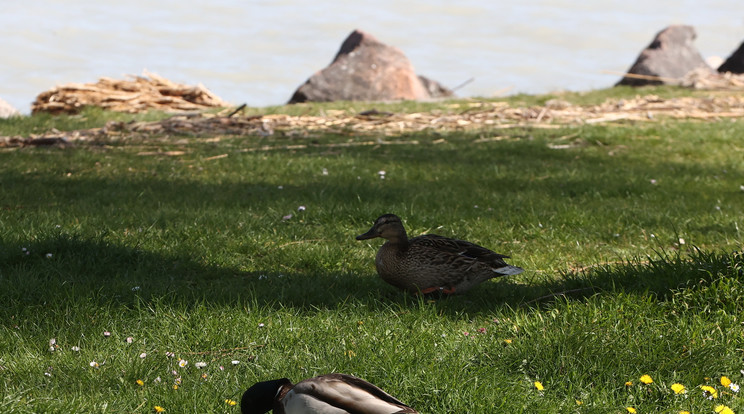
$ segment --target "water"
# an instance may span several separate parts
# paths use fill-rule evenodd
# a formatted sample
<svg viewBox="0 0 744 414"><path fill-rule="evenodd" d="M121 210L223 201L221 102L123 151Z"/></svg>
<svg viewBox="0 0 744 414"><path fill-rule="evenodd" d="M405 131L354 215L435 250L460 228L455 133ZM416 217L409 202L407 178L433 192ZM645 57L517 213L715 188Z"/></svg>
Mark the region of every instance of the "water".
<svg viewBox="0 0 744 414"><path fill-rule="evenodd" d="M744 39L744 6L736 0L716 0L705 2L686 0L635 1L601 0L592 2L563 0L531 0L520 2L466 0L458 2L437 0L411 1L378 0L373 2L277 0L215 0L208 2L184 0L109 0L34 0L23 2L6 0L0 8L0 36L4 55L0 61L0 96L24 113L30 112L30 104L38 94L60 84L72 82L93 83L100 77L124 78L126 74L141 74L144 68L179 83L203 84L228 102L262 106L283 104L308 77L331 61L346 36L356 28L370 32L383 42L401 48L419 72L452 88L471 78L475 80L456 92L460 96L489 96L519 93L543 93L559 90L587 90L612 86L620 77L603 71L624 72L658 31L671 24L691 24L699 33L695 44L704 56L728 57Z"/></svg>

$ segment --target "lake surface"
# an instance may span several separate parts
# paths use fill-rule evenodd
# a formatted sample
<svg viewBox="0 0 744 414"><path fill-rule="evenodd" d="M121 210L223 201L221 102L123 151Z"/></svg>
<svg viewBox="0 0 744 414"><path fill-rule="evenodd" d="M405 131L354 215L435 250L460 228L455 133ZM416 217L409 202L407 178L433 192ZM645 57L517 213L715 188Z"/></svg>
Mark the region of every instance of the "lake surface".
<svg viewBox="0 0 744 414"><path fill-rule="evenodd" d="M489 96L520 93L545 93L558 90L580 91L612 86L621 76L604 72L625 72L660 29L672 24L690 24L698 31L696 46L703 56L728 57L744 40L744 4L732 0L694 1L668 0L650 1L616 0L580 1L558 0L531 0L519 2L466 0L458 2L432 0L356 2L319 0L312 2L293 0L262 1L214 0L209 2L182 0L109 0L33 0L24 2L7 0L0 9L0 31L3 53L0 63L0 96L25 114L38 94L57 85L73 82L90 83L103 76L122 79L128 74L141 74L144 68L178 83L202 84L230 103L258 106L284 104L300 84L330 62L348 34L357 27L404 51L418 72L453 88L473 77L473 81L457 91L457 96Z"/></svg>

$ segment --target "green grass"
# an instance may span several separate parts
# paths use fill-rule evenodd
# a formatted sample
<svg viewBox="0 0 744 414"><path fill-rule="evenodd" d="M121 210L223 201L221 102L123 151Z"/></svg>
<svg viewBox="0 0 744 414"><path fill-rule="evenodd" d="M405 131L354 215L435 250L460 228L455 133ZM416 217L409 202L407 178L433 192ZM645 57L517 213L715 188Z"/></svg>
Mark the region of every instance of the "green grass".
<svg viewBox="0 0 744 414"><path fill-rule="evenodd" d="M50 132L54 130L66 131L102 127L109 121L127 122L132 121L152 121L169 117L167 113L154 111L142 114L129 114L105 111L99 108L91 107L84 107L80 114L56 116L46 113L41 113L30 116L13 117L5 119L0 119L0 136L28 136L32 134L41 134Z"/></svg>
<svg viewBox="0 0 744 414"><path fill-rule="evenodd" d="M327 145L370 137L312 136L313 145L299 150L280 149L303 138L223 137L217 144L193 136L69 148L21 148L0 153L0 412L153 412L157 404L169 412L238 412L224 400L238 401L243 390L257 381L287 376L295 381L327 372L345 372L367 379L423 412L540 412L619 413L631 406L642 412L711 412L718 403L744 410L739 395L718 384L722 375L742 384L744 285L741 230L744 201L743 121L696 122L661 120L654 123L499 131L501 141L475 142L481 134L413 135L391 138L419 144L343 147ZM380 241L355 242L378 215L389 212L402 216L410 234L430 232L467 239L512 256L511 262L528 270L521 275L488 282L464 296L431 301L412 297L385 284L374 273L373 258ZM100 126L112 117L126 121L130 117L89 110L79 118L32 117L0 122L0 135L26 134L32 131ZM586 103L623 92L616 89L571 97ZM699 385L713 385L721 394L714 402L702 397ZM178 157L137 155L155 149L185 151ZM688 394L676 397L670 388L675 381L687 386ZM305 111L326 111L334 106L306 106ZM643 373L653 377L652 385L639 384ZM538 103L547 97L518 97L523 100ZM416 104L394 110L421 110ZM188 361L186 368L178 367L178 357ZM275 150L255 151L266 144Z"/></svg>

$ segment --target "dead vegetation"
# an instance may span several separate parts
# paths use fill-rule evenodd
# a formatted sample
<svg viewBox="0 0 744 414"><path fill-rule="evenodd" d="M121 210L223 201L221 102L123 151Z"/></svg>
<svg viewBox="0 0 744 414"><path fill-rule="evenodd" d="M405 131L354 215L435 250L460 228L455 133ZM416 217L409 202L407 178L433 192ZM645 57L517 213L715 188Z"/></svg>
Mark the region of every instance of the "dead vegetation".
<svg viewBox="0 0 744 414"><path fill-rule="evenodd" d="M744 97L736 95L714 96L706 98L686 97L665 99L650 95L628 99L609 99L598 105L581 106L557 99L547 101L543 106L513 107L504 102L482 101L465 101L447 105L443 109L416 113L394 113L371 110L355 113L345 110L327 110L325 116L298 116L281 114L242 116L239 110L226 110L217 114L204 113L177 115L163 120L151 122L110 122L103 127L68 132L52 131L46 134L27 137L0 137L0 146L48 145L65 144L75 141L105 141L168 136L245 136L266 137L270 136L305 137L321 134L333 134L364 137L396 136L425 132L485 131L519 127L542 128L557 128L587 124L603 124L623 122L652 122L661 118L712 120L744 117Z"/></svg>
<svg viewBox="0 0 744 414"><path fill-rule="evenodd" d="M152 73L144 72L142 76L132 76L126 80L117 80L109 78L101 78L97 83L79 84L73 83L59 86L38 95L32 106L32 113L47 112L54 114L76 114L85 106L95 106L113 111L133 113L155 110L167 112L177 112L203 110L218 107L226 107L230 105L225 102L201 85L191 86L176 83Z"/></svg>
<svg viewBox="0 0 744 414"><path fill-rule="evenodd" d="M680 82L680 86L701 90L736 91L744 91L744 74L735 74L730 72L720 73L707 71L702 69L690 71Z"/></svg>

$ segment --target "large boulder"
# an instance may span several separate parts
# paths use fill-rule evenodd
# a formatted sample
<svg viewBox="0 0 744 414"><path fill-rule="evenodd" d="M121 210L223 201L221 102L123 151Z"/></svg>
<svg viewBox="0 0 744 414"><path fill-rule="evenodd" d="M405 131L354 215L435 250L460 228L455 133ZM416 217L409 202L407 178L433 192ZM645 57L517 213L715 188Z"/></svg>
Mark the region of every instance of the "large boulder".
<svg viewBox="0 0 744 414"><path fill-rule="evenodd" d="M729 72L739 74L744 73L744 43L742 43L738 49L722 64L717 69L720 73Z"/></svg>
<svg viewBox="0 0 744 414"><path fill-rule="evenodd" d="M2 119L20 115L19 111L14 108L14 107L4 100L0 98L0 118Z"/></svg>
<svg viewBox="0 0 744 414"><path fill-rule="evenodd" d="M295 91L288 103L335 101L339 100L360 101L420 100L452 95L452 92L436 82L416 75L412 64L400 49L384 44L368 33L356 30L347 37L331 64L313 75Z"/></svg>
<svg viewBox="0 0 744 414"><path fill-rule="evenodd" d="M642 51L637 60L628 71L628 74L637 76L625 76L616 84L635 86L658 84L679 84L681 79L690 71L701 68L713 72L693 44L696 34L693 26L681 25L672 25L658 33L650 45Z"/></svg>

